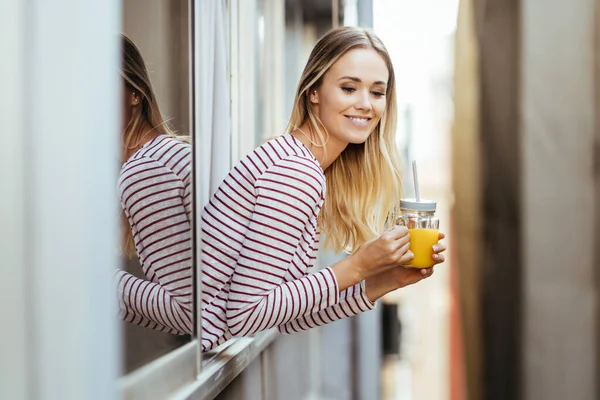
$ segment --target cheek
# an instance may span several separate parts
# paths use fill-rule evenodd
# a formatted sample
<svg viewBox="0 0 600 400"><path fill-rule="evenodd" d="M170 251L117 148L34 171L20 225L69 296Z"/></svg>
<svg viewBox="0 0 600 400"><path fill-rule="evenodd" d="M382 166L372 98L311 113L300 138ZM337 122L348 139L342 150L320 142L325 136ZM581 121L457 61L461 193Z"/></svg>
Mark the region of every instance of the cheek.
<svg viewBox="0 0 600 400"><path fill-rule="evenodd" d="M385 111L386 106L387 104L385 100L380 100L382 101L378 101L373 104L373 108L374 112L377 117L377 119L380 119Z"/></svg>
<svg viewBox="0 0 600 400"><path fill-rule="evenodd" d="M320 107L324 116L331 118L342 113L352 106L352 102L351 97L340 91L340 93L333 91L331 93L323 97L320 103Z"/></svg>

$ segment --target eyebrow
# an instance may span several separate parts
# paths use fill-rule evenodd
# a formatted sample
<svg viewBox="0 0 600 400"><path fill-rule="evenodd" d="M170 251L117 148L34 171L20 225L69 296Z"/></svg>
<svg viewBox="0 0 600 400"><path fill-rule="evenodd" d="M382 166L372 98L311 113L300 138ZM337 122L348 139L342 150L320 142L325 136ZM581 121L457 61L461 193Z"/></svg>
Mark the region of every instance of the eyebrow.
<svg viewBox="0 0 600 400"><path fill-rule="evenodd" d="M338 81L345 79L348 79L358 83L359 83L363 82L358 77L344 76L340 78L339 77ZM383 81L377 81L373 83L382 85L387 86L387 83Z"/></svg>

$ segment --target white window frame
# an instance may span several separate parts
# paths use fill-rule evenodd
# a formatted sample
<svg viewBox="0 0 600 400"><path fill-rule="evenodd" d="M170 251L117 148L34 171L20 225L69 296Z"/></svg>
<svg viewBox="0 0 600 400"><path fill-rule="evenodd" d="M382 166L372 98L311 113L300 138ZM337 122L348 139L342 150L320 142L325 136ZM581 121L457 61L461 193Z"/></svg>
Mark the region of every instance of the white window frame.
<svg viewBox="0 0 600 400"><path fill-rule="evenodd" d="M164 399L195 382L201 367L202 355L200 342L201 332L201 319L197 318L197 336L188 343L152 361L127 375L120 377L117 382L118 391L123 399ZM203 114L203 104L208 99L200 97L204 93L201 86L202 82L197 76L202 76L201 63L197 58L198 53L197 48L200 44L198 26L200 6L198 2L203 0L188 0L189 12L189 40L191 85L190 96L190 128L194 157L194 171L206 168L206 159L198 156L206 146L206 136L198 134L198 123L208 117ZM198 248L199 216L198 204L208 191L207 187L208 183L200 174L193 173L194 185L193 201L196 224L194 228L194 249ZM200 273L195 270L196 280L196 307L200 310ZM195 265L199 265L198 255L194 250Z"/></svg>

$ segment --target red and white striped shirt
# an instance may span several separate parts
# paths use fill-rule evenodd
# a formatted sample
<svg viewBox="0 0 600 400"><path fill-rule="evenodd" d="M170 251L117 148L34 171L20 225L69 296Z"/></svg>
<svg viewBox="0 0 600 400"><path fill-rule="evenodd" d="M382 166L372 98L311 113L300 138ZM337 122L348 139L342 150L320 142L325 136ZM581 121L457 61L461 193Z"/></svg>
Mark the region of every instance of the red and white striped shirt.
<svg viewBox="0 0 600 400"><path fill-rule="evenodd" d="M193 329L192 270L193 266L191 240L191 146L167 135L160 135L147 143L132 156L122 167L118 185L121 204L128 219L134 236L135 245L142 269L147 279L140 279L124 271L118 271L116 275L120 316L126 321L154 329L177 334L191 333Z"/></svg>
<svg viewBox="0 0 600 400"><path fill-rule="evenodd" d="M334 273L329 267L309 274L316 260L319 240L317 218L324 201L325 191L325 177L320 165L308 148L290 134L285 134L260 146L238 163L223 182L202 213L202 345L204 350L212 349L233 336L246 336L274 327L285 333L301 331L372 309L373 305L366 296L363 282L340 292Z"/></svg>

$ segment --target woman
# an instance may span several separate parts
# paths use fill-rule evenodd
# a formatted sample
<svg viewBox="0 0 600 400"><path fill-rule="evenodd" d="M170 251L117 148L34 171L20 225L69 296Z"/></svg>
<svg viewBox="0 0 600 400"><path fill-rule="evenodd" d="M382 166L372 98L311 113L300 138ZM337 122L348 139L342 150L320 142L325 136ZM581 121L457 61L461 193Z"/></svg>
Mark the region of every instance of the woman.
<svg viewBox="0 0 600 400"><path fill-rule="evenodd" d="M262 145L242 160L229 174L204 210L202 218L202 349L212 349L233 336L244 336L275 327L285 333L304 330L372 309L374 301L389 291L414 283L432 274L434 270L414 270L398 267L414 258L409 249L409 236L406 227L394 227L381 234L387 221L393 221L395 209L401 196L400 163L395 144L396 116L395 79L390 57L380 40L373 34L363 29L346 27L332 30L319 40L309 58L299 84L287 133ZM349 249L352 255L328 268L312 273L321 232L327 234L326 245L337 251ZM443 263L445 246L437 243L433 260Z"/></svg>
<svg viewBox="0 0 600 400"><path fill-rule="evenodd" d="M123 139L123 164L118 185L120 200L126 219L124 228L123 251L131 257L137 254L143 272L147 279L140 279L123 271L117 271L118 302L120 307L120 315L124 320L147 327L176 334L193 333L192 303L191 198L191 147L177 139L163 119L142 57L136 46L126 37L122 35L123 113L124 118Z"/></svg>

